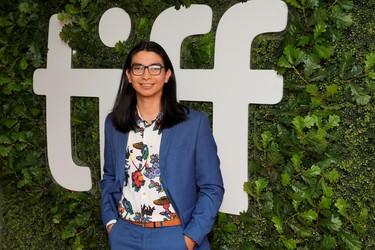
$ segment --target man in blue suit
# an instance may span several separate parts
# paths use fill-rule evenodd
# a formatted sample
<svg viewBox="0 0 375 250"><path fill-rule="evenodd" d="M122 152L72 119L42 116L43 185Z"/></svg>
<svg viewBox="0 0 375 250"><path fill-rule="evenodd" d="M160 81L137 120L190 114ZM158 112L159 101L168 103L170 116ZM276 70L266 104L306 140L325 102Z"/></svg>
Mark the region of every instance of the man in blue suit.
<svg viewBox="0 0 375 250"><path fill-rule="evenodd" d="M161 46L153 42L143 42L134 47L130 52L125 63L120 86L113 110L106 120L105 127L105 154L104 175L101 181L102 195L102 218L109 234L109 241L112 249L210 249L207 235L212 228L223 198L224 190L217 149L207 116L200 112L188 109L177 102L176 93L176 81L172 64L167 54Z"/></svg>

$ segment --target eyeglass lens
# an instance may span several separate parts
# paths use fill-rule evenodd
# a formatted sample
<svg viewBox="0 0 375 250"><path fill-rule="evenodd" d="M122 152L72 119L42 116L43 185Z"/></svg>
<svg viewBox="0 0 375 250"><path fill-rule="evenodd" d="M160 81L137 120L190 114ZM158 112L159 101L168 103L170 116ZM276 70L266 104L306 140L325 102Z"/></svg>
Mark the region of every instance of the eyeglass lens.
<svg viewBox="0 0 375 250"><path fill-rule="evenodd" d="M160 74L163 67L163 66L155 64L153 65L146 66L135 64L131 66L131 69L133 74L139 76L144 74L145 68L147 68L149 73L152 75L158 75Z"/></svg>

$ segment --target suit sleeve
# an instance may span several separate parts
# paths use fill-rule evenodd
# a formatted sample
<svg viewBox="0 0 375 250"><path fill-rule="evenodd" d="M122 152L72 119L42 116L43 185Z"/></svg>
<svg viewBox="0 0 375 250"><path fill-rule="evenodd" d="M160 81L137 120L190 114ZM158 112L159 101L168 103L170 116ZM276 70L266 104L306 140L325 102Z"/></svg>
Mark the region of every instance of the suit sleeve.
<svg viewBox="0 0 375 250"><path fill-rule="evenodd" d="M199 245L211 230L216 218L217 213L221 205L224 193L224 189L222 177L220 169L220 162L217 153L217 147L212 134L207 116L202 114L199 124L195 151L196 158L195 160L196 184L199 189L198 198L191 220L187 226L184 233L195 241Z"/></svg>
<svg viewBox="0 0 375 250"><path fill-rule="evenodd" d="M104 171L102 180L100 182L100 186L102 191L101 198L101 211L102 219L104 226L110 221L117 219L116 208L116 202L113 198L113 194L116 188L115 181L116 178L115 173L115 168L112 155L113 153L112 145L113 143L112 137L113 127L109 117L107 117L105 124L105 136L104 159Z"/></svg>

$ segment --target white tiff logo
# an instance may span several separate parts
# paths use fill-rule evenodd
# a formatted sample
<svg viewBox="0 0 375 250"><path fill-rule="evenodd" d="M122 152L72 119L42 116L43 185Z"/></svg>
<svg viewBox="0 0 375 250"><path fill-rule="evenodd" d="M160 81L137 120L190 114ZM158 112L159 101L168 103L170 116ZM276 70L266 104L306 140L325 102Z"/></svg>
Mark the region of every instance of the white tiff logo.
<svg viewBox="0 0 375 250"><path fill-rule="evenodd" d="M283 78L273 70L250 70L251 43L256 36L263 33L283 31L287 24L287 5L281 0L252 0L245 3L238 3L227 10L219 21L215 39L214 69L180 69L180 50L182 42L187 36L209 33L212 25L212 9L206 5L195 5L177 10L173 7L162 12L154 22L150 36L150 40L156 41L165 48L174 65L177 79L178 99L183 100L213 102L213 133L217 142L226 192L220 211L232 214L238 214L248 208L248 198L243 189L243 183L247 181L248 171L248 104L275 104L281 100L283 93ZM92 187L92 179L90 169L86 166L78 166L72 160L70 97L99 97L100 144L101 170L103 166L104 136L104 119L111 109L119 86L121 69L85 69L71 68L72 49L60 39L59 34L63 25L57 21L57 15L53 15L50 20L49 29L47 64L47 69L38 69L34 72L33 87L36 94L46 96L46 115L48 162L53 177L58 184L67 189L77 191L89 191ZM113 47L118 40L126 41L132 28L130 17L122 8L111 8L102 15L99 25L100 40L107 46Z"/></svg>

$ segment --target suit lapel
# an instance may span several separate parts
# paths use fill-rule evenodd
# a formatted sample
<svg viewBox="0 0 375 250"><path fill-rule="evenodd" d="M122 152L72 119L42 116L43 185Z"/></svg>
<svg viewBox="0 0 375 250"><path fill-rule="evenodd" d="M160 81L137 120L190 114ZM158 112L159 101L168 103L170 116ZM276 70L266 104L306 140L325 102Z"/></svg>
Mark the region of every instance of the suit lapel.
<svg viewBox="0 0 375 250"><path fill-rule="evenodd" d="M171 143L176 129L176 126L175 126L171 128L163 129L161 142L160 151L160 163L161 171L165 171L164 170L166 166L166 160L170 146Z"/></svg>

